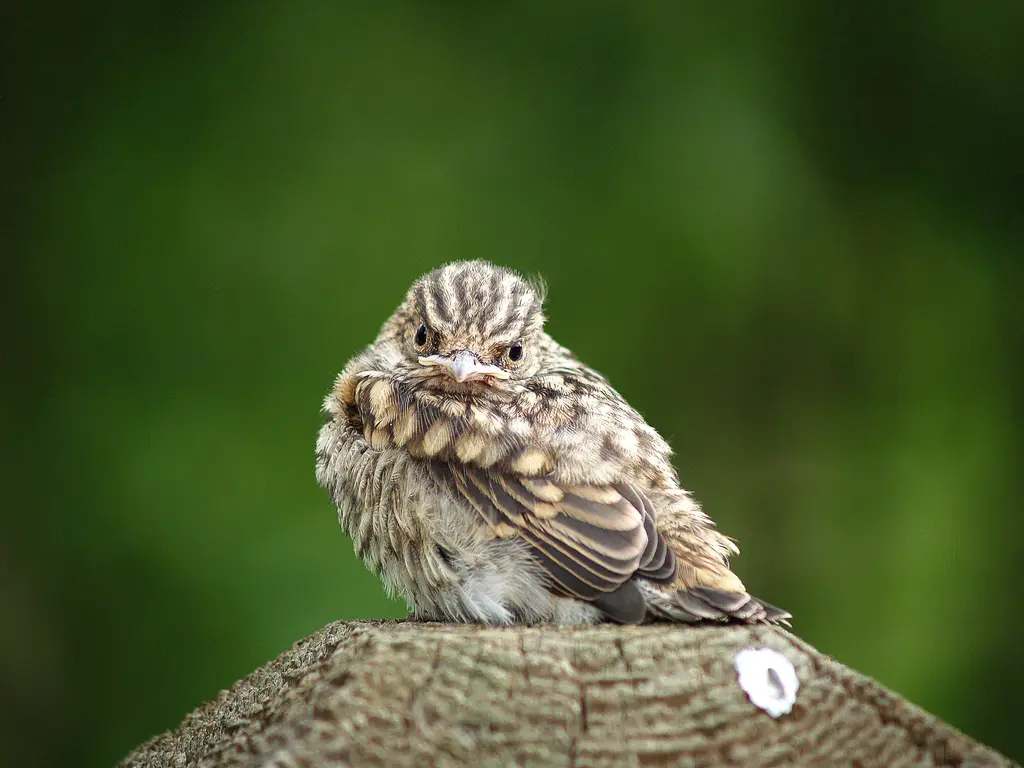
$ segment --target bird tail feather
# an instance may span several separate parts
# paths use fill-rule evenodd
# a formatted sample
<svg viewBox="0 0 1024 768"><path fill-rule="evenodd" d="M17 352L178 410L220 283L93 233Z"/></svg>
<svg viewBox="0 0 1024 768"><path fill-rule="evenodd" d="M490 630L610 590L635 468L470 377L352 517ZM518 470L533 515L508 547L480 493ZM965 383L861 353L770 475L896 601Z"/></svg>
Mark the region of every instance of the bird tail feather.
<svg viewBox="0 0 1024 768"><path fill-rule="evenodd" d="M645 589L650 618L686 623L713 622L725 622L783 624L790 627L791 613L752 596L745 592L737 592L704 586L695 586L687 589L670 592L665 592L656 588Z"/></svg>

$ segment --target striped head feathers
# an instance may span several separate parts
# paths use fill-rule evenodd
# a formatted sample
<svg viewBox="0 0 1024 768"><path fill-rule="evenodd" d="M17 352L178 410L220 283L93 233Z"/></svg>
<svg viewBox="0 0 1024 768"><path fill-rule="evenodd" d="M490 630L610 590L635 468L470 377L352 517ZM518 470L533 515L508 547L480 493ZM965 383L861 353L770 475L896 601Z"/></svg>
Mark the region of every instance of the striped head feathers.
<svg viewBox="0 0 1024 768"><path fill-rule="evenodd" d="M384 325L377 341L397 345L401 353L395 360L396 368L421 381L430 388L485 395L486 390L502 391L504 383L533 375L543 367L545 349L543 329L543 287L505 268L483 261L454 262L436 269L417 280L396 312Z"/></svg>

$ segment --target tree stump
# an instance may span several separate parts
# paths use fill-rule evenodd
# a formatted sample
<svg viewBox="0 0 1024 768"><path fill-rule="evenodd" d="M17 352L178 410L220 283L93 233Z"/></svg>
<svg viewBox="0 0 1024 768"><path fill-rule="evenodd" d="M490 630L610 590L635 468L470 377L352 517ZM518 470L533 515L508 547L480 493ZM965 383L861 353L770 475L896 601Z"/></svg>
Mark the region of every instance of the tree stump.
<svg viewBox="0 0 1024 768"><path fill-rule="evenodd" d="M861 766L1009 766L1013 763L867 678L852 671L782 629L765 626L601 626L583 629L547 627L498 628L411 622L336 622L317 632L186 717L181 726L138 747L120 766L274 766L287 767L354 766L729 766L838 765ZM794 664L801 685L791 712L775 718L753 704L738 683L734 657L743 649L764 647L778 650Z"/></svg>

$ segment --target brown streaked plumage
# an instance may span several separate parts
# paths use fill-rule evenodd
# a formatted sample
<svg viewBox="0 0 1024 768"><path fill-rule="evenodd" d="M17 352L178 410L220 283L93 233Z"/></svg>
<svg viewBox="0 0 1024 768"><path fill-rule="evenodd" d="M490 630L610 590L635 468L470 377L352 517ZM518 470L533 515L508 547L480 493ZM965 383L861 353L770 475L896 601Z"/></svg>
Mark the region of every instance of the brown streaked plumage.
<svg viewBox="0 0 1024 768"><path fill-rule="evenodd" d="M326 418L317 443L317 479L329 490L358 553L391 591L401 593L415 616L460 621L589 623L606 619L632 624L650 618L681 621L726 620L784 622L789 614L752 597L729 568L728 557L739 552L679 485L666 441L602 378L544 332L543 290L506 269L477 261L448 264L418 279L372 345L348 362L323 404Z"/></svg>

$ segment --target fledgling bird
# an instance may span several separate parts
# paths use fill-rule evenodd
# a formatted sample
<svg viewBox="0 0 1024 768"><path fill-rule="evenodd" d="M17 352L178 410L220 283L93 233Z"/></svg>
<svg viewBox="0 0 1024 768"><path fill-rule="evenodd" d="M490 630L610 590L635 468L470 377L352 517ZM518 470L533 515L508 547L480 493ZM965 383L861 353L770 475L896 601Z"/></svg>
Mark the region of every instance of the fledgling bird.
<svg viewBox="0 0 1024 768"><path fill-rule="evenodd" d="M352 537L357 553L392 593L402 594L416 618L493 624L528 623L589 624L607 620L628 624L653 619L687 622L708 621L785 622L790 614L752 597L729 567L728 557L739 552L679 485L667 443L607 382L544 332L543 289L508 270L480 260L445 265L418 279L372 345L348 362L324 402L325 421L317 442L316 477L337 505L340 523Z"/></svg>

